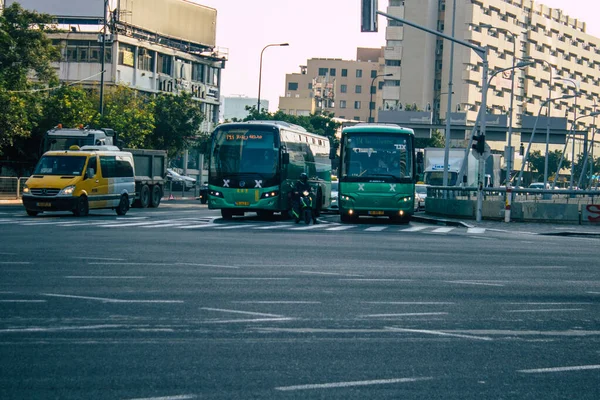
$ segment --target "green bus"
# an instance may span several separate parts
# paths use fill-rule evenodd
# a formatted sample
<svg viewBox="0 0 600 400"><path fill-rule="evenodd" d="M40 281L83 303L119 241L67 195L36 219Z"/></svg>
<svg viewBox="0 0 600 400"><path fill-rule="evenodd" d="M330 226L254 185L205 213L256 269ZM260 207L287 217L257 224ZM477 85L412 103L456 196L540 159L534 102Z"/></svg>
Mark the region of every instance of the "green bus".
<svg viewBox="0 0 600 400"><path fill-rule="evenodd" d="M208 194L208 209L220 209L223 219L230 219L235 215L242 216L247 212L256 212L260 218L268 218L278 211L284 215L291 209L293 189L302 172L307 174L312 187L317 214L323 209L329 207L331 199L331 156L329 139L309 132L302 127L282 121L250 121L221 124L212 133L209 161Z"/></svg>
<svg viewBox="0 0 600 400"><path fill-rule="evenodd" d="M339 180L339 210L342 223L355 222L359 216L387 216L393 221L408 222L414 213L414 204L416 173L414 150L414 130L390 124L371 124L361 123L343 129L341 137L340 162L338 174Z"/></svg>

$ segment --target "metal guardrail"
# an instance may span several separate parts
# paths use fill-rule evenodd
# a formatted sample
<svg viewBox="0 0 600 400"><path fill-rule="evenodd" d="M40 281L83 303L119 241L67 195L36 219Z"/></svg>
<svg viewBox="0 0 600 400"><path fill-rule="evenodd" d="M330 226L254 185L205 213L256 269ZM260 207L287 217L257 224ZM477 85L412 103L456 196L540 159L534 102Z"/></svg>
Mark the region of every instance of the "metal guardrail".
<svg viewBox="0 0 600 400"><path fill-rule="evenodd" d="M28 178L26 177L16 178L18 177L0 177L0 199L10 200L15 199L20 199L22 194L22 189L25 182Z"/></svg>
<svg viewBox="0 0 600 400"><path fill-rule="evenodd" d="M538 202L560 204L596 204L600 203L600 190L585 190L551 189L541 189L511 188L511 195L512 203L519 202ZM431 186L427 188L427 198L436 199L471 200L476 200L477 196L477 187L455 187ZM484 200L489 200L504 201L506 198L506 187L497 187L495 188L482 188Z"/></svg>

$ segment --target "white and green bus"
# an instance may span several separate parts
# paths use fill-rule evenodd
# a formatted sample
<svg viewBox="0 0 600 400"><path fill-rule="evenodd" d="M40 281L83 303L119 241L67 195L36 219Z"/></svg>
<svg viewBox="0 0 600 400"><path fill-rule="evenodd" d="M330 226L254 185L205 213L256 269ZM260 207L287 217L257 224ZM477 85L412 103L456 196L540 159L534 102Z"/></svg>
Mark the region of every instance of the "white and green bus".
<svg viewBox="0 0 600 400"><path fill-rule="evenodd" d="M416 173L414 151L414 130L388 124L360 124L344 128L342 132L339 174L339 209L342 222L355 222L359 216L387 216L393 221L408 222L414 213L414 204Z"/></svg>
<svg viewBox="0 0 600 400"><path fill-rule="evenodd" d="M247 122L220 124L212 134L209 167L209 194L208 203L209 209L220 209L223 219L230 219L235 215L243 215L247 212L256 212L261 218L269 218L277 211L284 215L291 209L293 188L301 173L307 174L312 187L317 213L331 204L331 163L330 144L328 138L311 133L302 127L282 121L249 121Z"/></svg>

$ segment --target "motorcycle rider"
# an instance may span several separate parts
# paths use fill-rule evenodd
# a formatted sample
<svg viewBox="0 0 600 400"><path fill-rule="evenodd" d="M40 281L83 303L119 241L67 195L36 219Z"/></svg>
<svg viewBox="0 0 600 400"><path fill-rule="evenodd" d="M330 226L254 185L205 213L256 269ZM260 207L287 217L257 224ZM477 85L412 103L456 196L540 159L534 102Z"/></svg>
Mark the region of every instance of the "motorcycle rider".
<svg viewBox="0 0 600 400"><path fill-rule="evenodd" d="M306 191L311 192L311 187L308 181L308 177L306 173L301 173L300 178L295 184L294 188L293 205L292 213L297 222L300 218L301 212L300 202L300 198L303 192ZM316 213L313 207L312 214L312 219L314 225L319 223L316 217Z"/></svg>

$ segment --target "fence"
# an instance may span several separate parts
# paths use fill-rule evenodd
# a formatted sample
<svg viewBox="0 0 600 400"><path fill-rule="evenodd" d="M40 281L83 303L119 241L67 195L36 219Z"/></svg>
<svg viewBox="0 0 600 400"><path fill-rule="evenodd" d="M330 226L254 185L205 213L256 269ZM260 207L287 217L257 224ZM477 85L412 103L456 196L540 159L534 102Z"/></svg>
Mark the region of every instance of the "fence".
<svg viewBox="0 0 600 400"><path fill-rule="evenodd" d="M512 189L510 193L511 199L510 205L511 220L515 221L569 223L592 223L597 222L595 212L600 209L600 190L581 191L577 190ZM469 187L464 188L432 186L428 188L426 204L426 213L443 216L475 219L477 203L477 188ZM507 206L507 195L505 187L483 189L482 219L499 220L504 219Z"/></svg>
<svg viewBox="0 0 600 400"><path fill-rule="evenodd" d="M0 177L0 199L7 200L16 199L20 199L22 194L22 189L25 182L28 178L6 177Z"/></svg>

